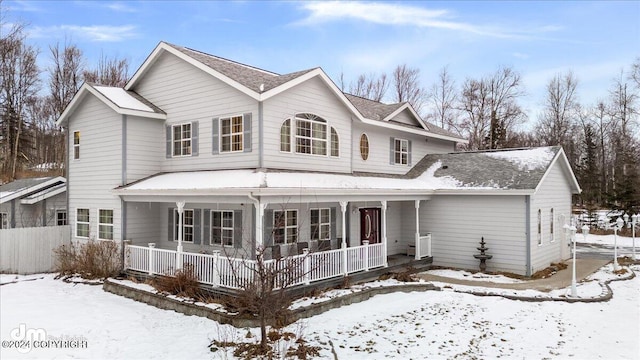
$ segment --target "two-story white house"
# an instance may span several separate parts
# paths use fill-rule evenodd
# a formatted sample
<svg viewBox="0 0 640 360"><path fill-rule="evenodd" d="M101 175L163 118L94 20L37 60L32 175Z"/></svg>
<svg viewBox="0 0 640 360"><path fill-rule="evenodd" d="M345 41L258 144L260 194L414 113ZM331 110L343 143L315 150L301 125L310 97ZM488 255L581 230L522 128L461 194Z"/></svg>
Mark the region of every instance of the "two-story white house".
<svg viewBox="0 0 640 360"><path fill-rule="evenodd" d="M487 268L527 275L569 256L562 227L570 215L571 195L581 191L560 147L487 152L455 153L456 143L465 143L462 138L422 120L408 103L384 104L343 93L320 68L281 75L161 41L123 89L84 83L58 121L68 132L68 181L69 221L74 239L130 240L127 266L131 269L159 273L158 263L168 268L180 267L182 262L198 263L201 269L215 267L214 279L201 277L206 284L222 285L219 251L232 257L255 257L256 249L267 248L266 257L278 258L311 251L317 264L322 263L322 273L310 275L314 280L387 265L388 256L410 253L417 258L433 257L433 264L476 269L479 263L473 256L483 236L493 256Z"/></svg>

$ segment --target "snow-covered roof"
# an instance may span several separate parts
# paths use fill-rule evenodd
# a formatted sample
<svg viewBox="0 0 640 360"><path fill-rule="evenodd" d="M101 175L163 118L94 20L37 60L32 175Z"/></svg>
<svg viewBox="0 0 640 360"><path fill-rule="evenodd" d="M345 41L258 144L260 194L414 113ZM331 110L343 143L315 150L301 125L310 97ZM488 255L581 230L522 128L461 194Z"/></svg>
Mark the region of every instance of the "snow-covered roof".
<svg viewBox="0 0 640 360"><path fill-rule="evenodd" d="M94 86L94 88L120 108L124 108L141 111L153 112L154 110L150 107L146 105L141 101L137 99L131 94L127 91L122 88L115 87L101 86Z"/></svg>
<svg viewBox="0 0 640 360"><path fill-rule="evenodd" d="M23 204L34 204L43 200L47 199L56 195L64 193L66 190L66 183L59 183L59 184L42 190L23 198L20 202Z"/></svg>
<svg viewBox="0 0 640 360"><path fill-rule="evenodd" d="M560 147L545 147L541 148L515 149L494 151L466 152L427 155L409 172L404 175L370 174L364 173L344 174L290 171L266 169L220 170L164 173L115 189L118 195L153 195L167 192L183 194L223 194L231 190L262 191L275 191L302 190L317 193L330 190L334 193L352 194L357 193L414 193L424 195L439 193L451 193L468 194L473 192L482 193L534 193L553 163L559 158L566 159ZM572 174L572 192L577 193L581 190Z"/></svg>
<svg viewBox="0 0 640 360"><path fill-rule="evenodd" d="M40 177L38 178L31 178L19 179L9 183L0 186L0 204L8 202L15 199L26 197L61 184L66 186L66 179L62 177Z"/></svg>

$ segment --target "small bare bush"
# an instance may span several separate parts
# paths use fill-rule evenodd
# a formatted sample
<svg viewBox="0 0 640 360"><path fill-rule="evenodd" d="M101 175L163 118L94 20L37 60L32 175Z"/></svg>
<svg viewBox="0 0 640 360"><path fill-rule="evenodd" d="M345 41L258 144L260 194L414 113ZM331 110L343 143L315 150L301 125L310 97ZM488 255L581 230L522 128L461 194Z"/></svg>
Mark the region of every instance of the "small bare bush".
<svg viewBox="0 0 640 360"><path fill-rule="evenodd" d="M76 274L85 279L102 279L118 275L122 267L117 244L111 241L94 241L92 240L78 247L72 243L68 245L63 245L54 250L57 262L56 266L56 270L61 276L74 275Z"/></svg>
<svg viewBox="0 0 640 360"><path fill-rule="evenodd" d="M193 264L185 264L183 269L177 270L173 276L164 276L156 278L152 281L152 285L160 292L187 298L199 299L203 297L195 272Z"/></svg>

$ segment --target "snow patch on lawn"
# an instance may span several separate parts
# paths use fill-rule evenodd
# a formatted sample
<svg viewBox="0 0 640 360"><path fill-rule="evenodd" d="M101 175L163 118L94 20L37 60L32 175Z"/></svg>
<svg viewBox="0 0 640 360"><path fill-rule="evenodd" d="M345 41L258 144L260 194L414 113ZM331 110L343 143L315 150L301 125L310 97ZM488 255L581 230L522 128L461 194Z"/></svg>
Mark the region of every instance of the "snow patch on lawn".
<svg viewBox="0 0 640 360"><path fill-rule="evenodd" d="M481 273L473 273L466 271L455 270L445 269L436 269L434 270L429 270L425 272L427 274L445 277L449 278L466 280L473 281L479 281L495 283L503 283L507 284L512 283L522 283L526 281L507 277L503 275L496 275Z"/></svg>

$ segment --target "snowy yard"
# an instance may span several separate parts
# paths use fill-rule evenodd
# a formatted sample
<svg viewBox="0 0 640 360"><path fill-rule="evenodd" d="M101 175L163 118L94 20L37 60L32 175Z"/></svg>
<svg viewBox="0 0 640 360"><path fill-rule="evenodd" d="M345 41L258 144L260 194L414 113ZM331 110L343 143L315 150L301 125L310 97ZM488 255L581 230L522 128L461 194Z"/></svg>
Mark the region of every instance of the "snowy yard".
<svg viewBox="0 0 640 360"><path fill-rule="evenodd" d="M367 301L333 310L290 326L294 333L303 329L305 339L322 347L322 358L332 358L329 342L331 340L340 359L419 358L562 358L585 359L639 358L640 277L632 280L613 282L614 298L607 303L577 304L549 302L535 303L509 300L498 297L480 297L448 291L434 291L378 295ZM0 336L3 342L0 358L118 358L123 359L156 358L174 359L185 358L221 358L224 354L208 352L210 340L227 340L244 337L248 329L237 329L210 320L162 310L105 292L98 286L69 284L53 279L52 275L19 276L17 282L0 286L1 322ZM5 347L12 331L22 324L28 329L45 329L47 336L86 339L86 348L64 349L34 349L24 354ZM2 275L2 282L14 281L15 276Z"/></svg>

